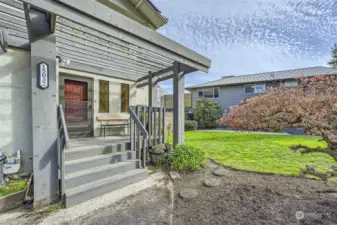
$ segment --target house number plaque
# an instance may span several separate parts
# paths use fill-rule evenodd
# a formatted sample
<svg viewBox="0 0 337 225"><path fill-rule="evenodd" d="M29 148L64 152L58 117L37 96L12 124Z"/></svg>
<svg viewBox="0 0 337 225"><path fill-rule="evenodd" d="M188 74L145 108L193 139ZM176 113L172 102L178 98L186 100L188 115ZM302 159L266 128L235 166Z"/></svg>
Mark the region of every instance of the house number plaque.
<svg viewBox="0 0 337 225"><path fill-rule="evenodd" d="M49 87L49 65L47 63L43 62L42 62L38 64L38 87L41 89L45 89Z"/></svg>

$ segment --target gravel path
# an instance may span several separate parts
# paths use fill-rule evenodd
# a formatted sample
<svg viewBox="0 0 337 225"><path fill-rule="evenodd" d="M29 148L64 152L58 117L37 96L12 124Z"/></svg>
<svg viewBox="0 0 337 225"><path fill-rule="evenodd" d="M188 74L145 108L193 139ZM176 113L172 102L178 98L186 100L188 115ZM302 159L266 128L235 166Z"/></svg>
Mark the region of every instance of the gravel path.
<svg viewBox="0 0 337 225"><path fill-rule="evenodd" d="M174 224L179 225L187 224L200 225L216 224L237 225L286 225L297 224L316 225L320 224L329 225L337 224L337 182L325 182L313 180L290 177L282 177L274 175L261 175L252 173L228 170L228 174L224 176L220 177L213 175L213 171L220 167L213 163L209 163L207 168L201 171L181 175L182 179L174 182L175 201L174 212ZM184 199L180 197L179 192L186 188L193 188L199 193L194 199ZM220 185L215 187L208 187L204 185L204 180L209 177L220 179Z"/></svg>

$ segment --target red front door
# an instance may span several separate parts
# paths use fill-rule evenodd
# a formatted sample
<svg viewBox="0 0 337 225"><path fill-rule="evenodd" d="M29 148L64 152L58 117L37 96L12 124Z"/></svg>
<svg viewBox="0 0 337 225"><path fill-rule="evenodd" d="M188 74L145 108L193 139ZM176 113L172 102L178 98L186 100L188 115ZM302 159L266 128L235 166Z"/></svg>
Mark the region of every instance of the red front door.
<svg viewBox="0 0 337 225"><path fill-rule="evenodd" d="M65 80L64 90L65 106L65 116L67 121L83 121L87 120L87 114L88 106L87 108L88 92L88 86L87 82L84 82L72 80Z"/></svg>

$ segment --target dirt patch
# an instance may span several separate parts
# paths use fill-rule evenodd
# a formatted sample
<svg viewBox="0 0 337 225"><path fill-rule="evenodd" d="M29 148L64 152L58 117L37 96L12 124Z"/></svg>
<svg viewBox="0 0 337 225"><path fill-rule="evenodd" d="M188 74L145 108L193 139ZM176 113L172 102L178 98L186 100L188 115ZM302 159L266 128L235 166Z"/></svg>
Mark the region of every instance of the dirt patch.
<svg viewBox="0 0 337 225"><path fill-rule="evenodd" d="M174 208L174 224L179 225L191 224L195 225L220 224L247 225L251 224L258 225L278 225L282 224L286 225L295 224L316 225L321 224L328 225L337 224L337 195L337 182L328 182L290 177L284 177L273 175L264 175L237 171L229 170L227 175L220 177L213 174L214 170L221 167L210 161L207 168L197 172L181 174L182 179L174 182L175 205ZM197 190L198 194L194 199L184 199L179 196L179 192L185 188L193 188ZM203 183L206 177L215 177L220 180L220 185L216 187L206 187Z"/></svg>

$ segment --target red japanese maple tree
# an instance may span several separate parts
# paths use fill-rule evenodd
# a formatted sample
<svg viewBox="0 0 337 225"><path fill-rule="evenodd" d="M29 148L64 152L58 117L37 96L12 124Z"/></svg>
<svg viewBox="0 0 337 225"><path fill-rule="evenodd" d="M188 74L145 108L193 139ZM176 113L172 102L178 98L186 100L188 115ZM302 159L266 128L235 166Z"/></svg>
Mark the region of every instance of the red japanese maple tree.
<svg viewBox="0 0 337 225"><path fill-rule="evenodd" d="M310 148L306 146L290 146L295 151L300 150L302 154L317 152L325 153L329 155L337 162L337 74L328 76L318 76L310 78L298 78L300 85L294 88L286 88L282 83L280 88L271 88L266 93L244 101L238 106L232 107L229 112L225 112L222 118L217 121L220 124L227 124L230 128L238 130L241 129L255 131L280 131L286 128L303 128L307 134L314 135L320 135L327 144L327 148ZM318 172L313 168L307 166L307 171L301 171L305 174L312 174L320 177L325 180L333 176L337 176L337 168L332 168L333 172L323 174Z"/></svg>

